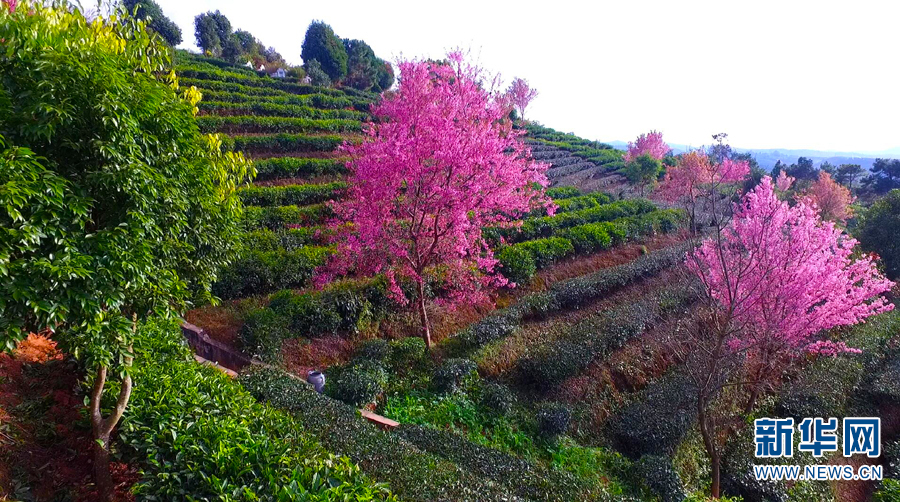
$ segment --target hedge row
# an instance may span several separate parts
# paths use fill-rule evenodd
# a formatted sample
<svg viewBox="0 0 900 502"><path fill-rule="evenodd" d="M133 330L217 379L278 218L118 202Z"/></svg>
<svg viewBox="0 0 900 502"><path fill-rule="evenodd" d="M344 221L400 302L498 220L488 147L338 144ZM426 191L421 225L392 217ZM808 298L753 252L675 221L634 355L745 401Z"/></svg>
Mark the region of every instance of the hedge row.
<svg viewBox="0 0 900 502"><path fill-rule="evenodd" d="M575 146L583 146L601 149L613 149L612 146L601 142L584 139L568 133L562 133L553 129L535 124L527 124L525 127L528 132L528 137L554 142L561 142Z"/></svg>
<svg viewBox="0 0 900 502"><path fill-rule="evenodd" d="M511 243L519 242L554 236L559 230L585 224L613 220L619 218L641 214L656 210L656 206L651 202L645 199L631 199L618 201L596 207L563 213L557 215L525 219L520 227L500 228L493 228L489 230L490 236L499 236Z"/></svg>
<svg viewBox="0 0 900 502"><path fill-rule="evenodd" d="M337 401L316 393L305 384L278 370L266 368L252 368L240 378L244 386L260 400L289 411L314 433L327 449L349 457L360 465L363 471L377 479L388 481L392 491L404 500L415 501L504 501L519 500L491 482L478 477L435 455L420 450L397 434L381 431L363 420L355 409Z"/></svg>
<svg viewBox="0 0 900 502"><path fill-rule="evenodd" d="M316 268L322 266L333 252L331 247L317 246L306 246L298 249L267 251L248 250L221 271L218 280L213 287L213 293L224 299L232 299L268 293L272 291L289 288L300 288L308 286Z"/></svg>
<svg viewBox="0 0 900 502"><path fill-rule="evenodd" d="M328 159L285 157L276 157L253 161L257 172L256 180L270 180L282 178L305 177L309 178L326 175L342 175L347 173L346 161L342 159Z"/></svg>
<svg viewBox="0 0 900 502"><path fill-rule="evenodd" d="M190 78L179 78L181 85L198 87L204 94L210 91L218 91L243 94L249 96L282 97L296 95L270 87L257 87L244 85L238 83ZM352 106L356 111L367 112L371 106L371 101L358 98L351 98L344 96L334 96L322 94L309 94L301 97L309 96L309 100L306 104L317 108L332 109L348 108Z"/></svg>
<svg viewBox="0 0 900 502"><path fill-rule="evenodd" d="M242 244L245 249L259 251L294 250L324 242L324 237L328 235L331 230L325 227L319 226L315 227L301 227L272 230L266 228L247 231L242 238Z"/></svg>
<svg viewBox="0 0 900 502"><path fill-rule="evenodd" d="M275 229L282 229L289 225L302 225L307 226L319 223L330 216L331 212L326 204L316 204L305 206L276 206L268 207L248 206L244 207L243 222L245 229L250 230L261 228Z"/></svg>
<svg viewBox="0 0 900 502"><path fill-rule="evenodd" d="M237 151L252 152L293 153L304 152L329 152L334 150L343 143L344 138L338 135L311 136L302 134L290 134L282 133L273 135L238 135L223 138L223 144L226 148Z"/></svg>
<svg viewBox="0 0 900 502"><path fill-rule="evenodd" d="M298 84L267 78L259 77L222 69L200 68L188 65L179 65L175 67L176 73L182 78L207 81L224 82L242 85L248 87L256 87L274 89L293 94L304 95L319 93L343 98L344 94L338 90L310 85Z"/></svg>
<svg viewBox="0 0 900 502"><path fill-rule="evenodd" d="M324 202L342 197L347 190L347 183L340 181L322 184L287 185L283 186L252 186L240 189L237 193L245 205L254 206L287 206L291 205L302 206Z"/></svg>
<svg viewBox="0 0 900 502"><path fill-rule="evenodd" d="M517 362L517 376L523 384L543 390L549 389L582 372L594 361L606 357L632 338L639 335L654 322L665 315L682 310L697 298L697 291L689 285L674 287L646 296L635 302L604 311L571 327L562 337L539 347Z"/></svg>
<svg viewBox="0 0 900 502"><path fill-rule="evenodd" d="M586 488L572 475L564 471L547 469L510 454L472 442L463 437L452 432L410 424L403 424L395 432L419 448L445 458L459 466L480 476L491 479L504 486L512 493L529 500L553 501L566 502L576 500L584 500Z"/></svg>
<svg viewBox="0 0 900 502"><path fill-rule="evenodd" d="M555 200L553 201L557 204L556 214L598 207L612 202L612 198L608 195L601 192L595 192L585 195Z"/></svg>
<svg viewBox="0 0 900 502"><path fill-rule="evenodd" d="M645 455L671 456L684 437L696 423L696 401L691 381L684 375L676 370L651 384L641 392L636 401L627 407L615 417L608 419L609 435L618 450L633 460Z"/></svg>
<svg viewBox="0 0 900 502"><path fill-rule="evenodd" d="M207 133L217 132L232 133L297 133L320 132L359 132L361 128L361 123L357 121L338 119L314 119L302 118L261 116L201 116L196 119L201 131Z"/></svg>
<svg viewBox="0 0 900 502"><path fill-rule="evenodd" d="M184 343L178 323L161 322L142 326L135 341L134 389L117 434L123 453L141 466L142 477L133 490L138 500L260 500L348 501L395 500L384 484L372 482L347 457L337 457L325 451L301 423L282 411L259 403L235 381L216 369L197 363Z"/></svg>
<svg viewBox="0 0 900 502"><path fill-rule="evenodd" d="M683 261L690 244L682 244L648 254L626 264L601 270L595 273L556 283L547 291L527 295L510 307L498 310L462 331L448 341L451 351L463 353L480 348L486 344L506 337L512 334L524 320L533 317L539 317L568 309L576 309L583 305L609 294L637 280L654 275Z"/></svg>
<svg viewBox="0 0 900 502"><path fill-rule="evenodd" d="M547 189L545 193L549 197L556 201L569 198L576 197L583 195L581 191L577 188L572 186L566 186L562 187L556 187Z"/></svg>
<svg viewBox="0 0 900 502"><path fill-rule="evenodd" d="M175 56L174 60L176 64L194 66L202 68L212 67L216 69L224 69L229 71L241 73L252 76L256 76L256 71L250 68L239 66L220 59L193 54L180 49L175 51Z"/></svg>
<svg viewBox="0 0 900 502"><path fill-rule="evenodd" d="M292 117L316 119L341 119L354 120L362 122L368 120L368 115L362 112L340 108L323 107L322 104L327 104L313 97L319 95L305 96L270 96L258 98L235 93L203 91L204 101L198 102L198 108L204 112L219 115L247 115ZM239 97L244 101L230 101Z"/></svg>
<svg viewBox="0 0 900 502"><path fill-rule="evenodd" d="M572 254L586 254L609 248L618 244L645 236L675 231L684 221L686 216L682 210L669 209L653 211L636 216L626 217L608 221L577 226L565 230L558 236L522 242L501 248L496 255L502 266L502 273L509 279L518 283L526 283L532 279L536 271Z"/></svg>

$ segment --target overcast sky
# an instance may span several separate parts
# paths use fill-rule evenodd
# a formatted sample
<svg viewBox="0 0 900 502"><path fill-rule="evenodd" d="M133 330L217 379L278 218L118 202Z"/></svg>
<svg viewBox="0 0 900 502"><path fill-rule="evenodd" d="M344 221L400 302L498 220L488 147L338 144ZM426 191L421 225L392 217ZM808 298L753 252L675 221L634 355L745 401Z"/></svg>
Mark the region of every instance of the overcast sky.
<svg viewBox="0 0 900 502"><path fill-rule="evenodd" d="M234 28L245 29L276 49L291 63L300 63L300 48L307 27L313 19L328 22L340 37L363 39L383 58L440 57L453 47L469 48L483 66L508 81L514 77L526 78L540 93L526 116L553 128L598 141L628 140L650 129L661 130L668 142L694 145L709 144L711 133L728 132L731 145L747 148L798 148L863 152L900 147L900 110L897 26L900 2L893 0L863 1L670 1L514 2L456 0L452 2L411 1L407 2L339 0L158 0L165 13L182 28L185 48L195 48L193 16L216 8L229 18Z"/></svg>

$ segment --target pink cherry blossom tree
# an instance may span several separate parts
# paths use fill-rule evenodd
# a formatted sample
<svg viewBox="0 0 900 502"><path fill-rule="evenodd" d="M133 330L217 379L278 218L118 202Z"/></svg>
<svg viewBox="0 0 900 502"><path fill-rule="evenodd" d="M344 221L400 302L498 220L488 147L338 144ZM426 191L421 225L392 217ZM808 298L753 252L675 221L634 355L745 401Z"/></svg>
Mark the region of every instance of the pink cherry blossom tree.
<svg viewBox="0 0 900 502"><path fill-rule="evenodd" d="M685 339L696 347L687 347L688 370L692 375L698 394L698 423L713 469L713 496L719 496L719 458L721 431L724 421L714 413L715 403L730 384L745 388L750 393L744 412L752 411L759 393L779 380L787 368L813 353L825 356L855 350L820 336L831 328L856 324L873 315L890 310L894 307L881 296L894 285L879 273L871 256L855 254L856 241L845 234L831 222L822 220L814 207L802 199L794 205L779 199L772 178L766 177L735 207L732 222L704 241L687 257L687 269L700 280L706 301L701 318L688 330L691 335Z"/></svg>
<svg viewBox="0 0 900 502"><path fill-rule="evenodd" d="M627 150L624 156L625 163L632 161L641 155L648 155L657 160L661 160L670 150L669 146L664 141L661 132L653 131L648 132L650 133L642 134L633 142L629 142Z"/></svg>
<svg viewBox="0 0 900 502"><path fill-rule="evenodd" d="M466 63L460 53L451 53L446 64L415 60L400 62L400 85L372 110L377 121L369 125L362 144L344 144L343 151L351 157L348 198L333 205L336 217L332 223L338 252L319 277L320 282L338 274L387 275L390 295L404 304L409 300L400 286L404 280L415 284L415 296L424 340L431 347L430 326L426 309L426 281L429 274L447 279L440 285L450 305L483 299L485 288L506 283L482 234L483 227L510 225L523 214L543 205L552 213L554 205L543 193L548 165L531 161L530 152L506 116L504 100L482 87L487 79L479 68Z"/></svg>
<svg viewBox="0 0 900 502"><path fill-rule="evenodd" d="M538 94L537 90L530 88L527 80L520 78L515 78L506 92L506 97L511 105L515 107L519 114L519 118L524 122L525 110L530 103Z"/></svg>
<svg viewBox="0 0 900 502"><path fill-rule="evenodd" d="M697 210L705 210L712 218L713 225L721 226L725 221L719 209L727 209L728 204L722 203L722 199L734 193L738 183L748 176L750 171L749 162L726 159L716 164L702 149L680 155L675 166L667 168L665 177L657 192L658 196L667 201L681 205L689 212L692 232L697 232Z"/></svg>

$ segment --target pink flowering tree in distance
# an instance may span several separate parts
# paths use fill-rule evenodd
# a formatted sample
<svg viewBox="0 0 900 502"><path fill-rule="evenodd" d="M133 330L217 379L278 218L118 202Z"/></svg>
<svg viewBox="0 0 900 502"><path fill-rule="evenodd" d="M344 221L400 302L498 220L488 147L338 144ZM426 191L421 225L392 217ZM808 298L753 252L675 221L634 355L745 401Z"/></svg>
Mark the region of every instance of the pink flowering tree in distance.
<svg viewBox="0 0 900 502"><path fill-rule="evenodd" d="M698 396L699 423L704 442L713 462L713 495L718 496L719 447L717 425L722 425L710 411L713 402L728 384L747 389L749 396L744 412L752 411L759 393L779 380L789 366L811 353L828 356L853 350L841 342L831 341L821 335L831 328L856 324L873 315L890 310L894 306L880 296L894 285L878 272L872 257L855 253L856 241L845 234L830 221L823 221L815 208L801 198L794 206L778 198L775 185L770 177L766 177L735 207L731 224L705 240L687 256L687 269L699 279L708 302L707 315L698 325L691 340L702 346L699 357L687 359L699 375Z"/></svg>
<svg viewBox="0 0 900 502"><path fill-rule="evenodd" d="M541 188L547 185L545 173L548 166L531 160L529 151L507 117L505 101L483 87L489 82L478 67L466 63L461 53L451 53L445 64L423 61L399 62L400 76L398 90L387 94L372 112L378 121L369 125L362 143L342 146L349 157L350 185L346 199L332 205L336 217L332 222L337 253L318 277L320 283L338 274L387 275L390 296L402 303L410 301L400 284L413 284L423 339L431 347L431 332L426 307L426 281L442 279L440 289L450 305L483 299L487 287L507 284L481 232L484 227L511 225L523 214L538 207L545 207L552 213L554 207Z"/></svg>
<svg viewBox="0 0 900 502"><path fill-rule="evenodd" d="M656 160L660 160L668 153L670 149L663 139L661 132L653 131L648 132L650 133L642 134L633 142L629 142L627 150L624 156L625 162L629 162L641 155L648 155Z"/></svg>
<svg viewBox="0 0 900 502"><path fill-rule="evenodd" d="M680 155L676 165L668 168L664 179L657 192L658 196L669 202L681 205L689 212L692 231L696 234L698 211L706 211L711 218L713 226L721 227L726 221L721 211L731 205L722 201L736 191L738 183L750 174L749 162L725 158L722 162L714 162L704 151L696 150Z"/></svg>
<svg viewBox="0 0 900 502"><path fill-rule="evenodd" d="M640 135L635 142L628 144L628 148L624 156L626 165L623 173L631 184L640 186L640 195L643 196L646 187L655 185L662 171L662 164L661 159L669 152L670 148L663 140L661 132L651 131L650 133Z"/></svg>
<svg viewBox="0 0 900 502"><path fill-rule="evenodd" d="M851 194L849 189L838 183L833 180L830 174L824 171L820 171L818 180L811 184L807 194L811 203L814 203L823 219L834 221L843 224L852 216L852 208L849 206L853 203L854 198Z"/></svg>
<svg viewBox="0 0 900 502"><path fill-rule="evenodd" d="M520 119L524 122L525 110L530 103L538 94L537 90L530 88L527 80L519 78L515 78L506 92L505 97L514 108L518 111Z"/></svg>

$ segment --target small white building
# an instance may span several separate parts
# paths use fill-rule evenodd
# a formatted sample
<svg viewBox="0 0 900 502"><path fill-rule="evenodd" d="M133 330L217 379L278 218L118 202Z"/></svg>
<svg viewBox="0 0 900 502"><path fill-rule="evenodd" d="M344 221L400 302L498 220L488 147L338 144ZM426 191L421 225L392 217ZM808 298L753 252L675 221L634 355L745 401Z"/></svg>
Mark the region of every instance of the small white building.
<svg viewBox="0 0 900 502"><path fill-rule="evenodd" d="M307 75L308 76L305 76L299 81L303 84L311 84L311 78Z"/></svg>
<svg viewBox="0 0 900 502"><path fill-rule="evenodd" d="M274 72L269 75L274 78L279 78L281 79L286 78L287 75L285 70L283 68L279 68Z"/></svg>

